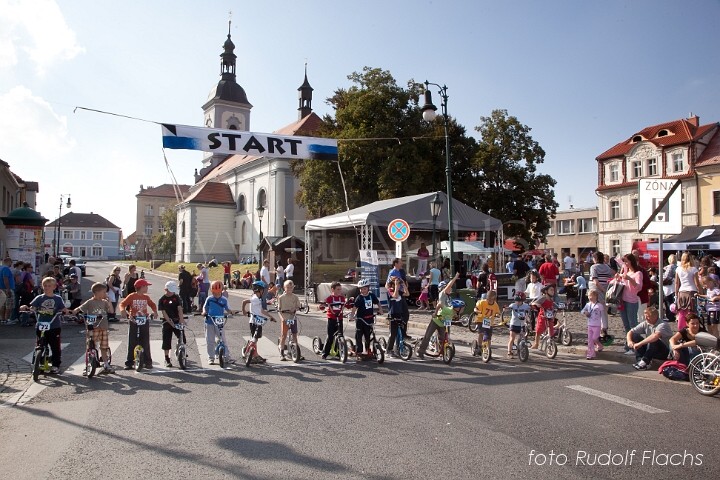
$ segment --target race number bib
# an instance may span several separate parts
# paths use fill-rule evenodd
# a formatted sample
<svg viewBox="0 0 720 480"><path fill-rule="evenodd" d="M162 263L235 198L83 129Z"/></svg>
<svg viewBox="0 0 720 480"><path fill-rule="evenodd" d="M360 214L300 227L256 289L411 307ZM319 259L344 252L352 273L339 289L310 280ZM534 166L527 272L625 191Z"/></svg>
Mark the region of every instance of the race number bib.
<svg viewBox="0 0 720 480"><path fill-rule="evenodd" d="M525 312L523 311L518 311L517 310L516 315L519 320L524 320L525 316Z"/></svg>
<svg viewBox="0 0 720 480"><path fill-rule="evenodd" d="M444 322L443 322L445 327L450 327L452 323L452 320L446 319L445 318Z"/></svg>
<svg viewBox="0 0 720 480"><path fill-rule="evenodd" d="M365 308L371 310L373 307L372 297L368 298L367 298L364 300L365 304Z"/></svg>
<svg viewBox="0 0 720 480"><path fill-rule="evenodd" d="M492 322L491 324L491 319L487 317L484 317L482 323L482 328L487 328L487 329L491 328Z"/></svg>
<svg viewBox="0 0 720 480"><path fill-rule="evenodd" d="M51 323L49 322L38 322L37 325L37 330L41 332L46 331L48 331L50 328Z"/></svg>
<svg viewBox="0 0 720 480"><path fill-rule="evenodd" d="M555 315L554 314L554 310L546 310L545 313L545 317L548 319L553 319Z"/></svg>

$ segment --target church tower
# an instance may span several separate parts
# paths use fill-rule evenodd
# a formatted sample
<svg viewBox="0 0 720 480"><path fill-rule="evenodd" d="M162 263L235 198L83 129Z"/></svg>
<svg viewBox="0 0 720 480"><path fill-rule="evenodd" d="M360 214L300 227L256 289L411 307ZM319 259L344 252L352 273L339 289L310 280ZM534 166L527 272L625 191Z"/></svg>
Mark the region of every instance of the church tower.
<svg viewBox="0 0 720 480"><path fill-rule="evenodd" d="M204 113L204 126L212 128L250 131L250 111L252 107L243 88L236 81L236 56L234 52L235 46L232 41L230 32L231 22L229 20L229 27L226 41L223 46L223 53L220 55L221 59L220 82L210 91L207 102L202 106ZM213 167L223 160L227 155L214 155L207 153L203 160L203 168Z"/></svg>
<svg viewBox="0 0 720 480"><path fill-rule="evenodd" d="M310 85L307 78L307 62L305 65L305 75L303 84L298 88L299 95L298 120L301 120L312 112L312 93L313 89Z"/></svg>

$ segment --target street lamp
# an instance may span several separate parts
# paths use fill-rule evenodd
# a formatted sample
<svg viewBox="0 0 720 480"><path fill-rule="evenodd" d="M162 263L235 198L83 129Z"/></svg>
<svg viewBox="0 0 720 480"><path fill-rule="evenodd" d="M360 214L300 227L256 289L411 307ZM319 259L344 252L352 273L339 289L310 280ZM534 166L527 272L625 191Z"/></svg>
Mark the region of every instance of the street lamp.
<svg viewBox="0 0 720 480"><path fill-rule="evenodd" d="M441 106L441 111L444 121L445 144L446 164L446 185L448 201L448 233L450 264L450 276L454 278L454 264L453 219L453 210L452 203L453 197L452 190L451 167L449 144L447 103L448 99L447 90L447 86L425 81L425 103L421 109L424 121L432 122L436 117L436 113L437 107L433 104L429 86L432 85L438 88L438 93L442 99Z"/></svg>
<svg viewBox="0 0 720 480"><path fill-rule="evenodd" d="M433 219L432 241L433 251L433 262L437 262L436 253L436 221L441 209L443 203L438 192L437 191L430 203L432 219Z"/></svg>
<svg viewBox="0 0 720 480"><path fill-rule="evenodd" d="M265 211L265 207L261 204L256 209L259 220L259 242L258 246L259 254L259 267L262 267L263 261L262 247L261 246L263 238L262 227L262 220Z"/></svg>
<svg viewBox="0 0 720 480"><path fill-rule="evenodd" d="M60 195L59 212L58 221L56 226L55 256L57 258L59 254L59 249L61 229L60 227L61 223L62 212L63 204L63 196L67 195L67 202L66 206L68 210L72 207L71 203L70 194L62 194Z"/></svg>

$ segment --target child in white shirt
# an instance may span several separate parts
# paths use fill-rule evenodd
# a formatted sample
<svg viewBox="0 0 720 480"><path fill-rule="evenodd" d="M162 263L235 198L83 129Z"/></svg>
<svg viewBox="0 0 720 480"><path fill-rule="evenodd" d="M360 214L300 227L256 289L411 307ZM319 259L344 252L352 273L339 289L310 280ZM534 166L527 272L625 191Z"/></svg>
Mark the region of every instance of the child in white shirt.
<svg viewBox="0 0 720 480"><path fill-rule="evenodd" d="M588 337L586 358L589 360L594 359L596 355L596 351L602 351L603 347L599 340L601 331L602 321L602 310L605 306L598 302L598 290L591 290L588 295L589 299L588 303L585 305L581 312L583 314L588 318Z"/></svg>

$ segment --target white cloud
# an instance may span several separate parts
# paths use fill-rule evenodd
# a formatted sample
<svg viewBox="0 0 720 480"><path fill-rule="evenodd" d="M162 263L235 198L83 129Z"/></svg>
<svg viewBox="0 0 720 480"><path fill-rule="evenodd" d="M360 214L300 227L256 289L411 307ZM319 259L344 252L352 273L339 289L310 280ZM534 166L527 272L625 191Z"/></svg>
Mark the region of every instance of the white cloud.
<svg viewBox="0 0 720 480"><path fill-rule="evenodd" d="M38 74L43 75L47 68L57 63L71 59L86 50L77 43L75 32L69 28L59 7L54 0L36 0L32 1L14 0L0 0L0 68L15 66L23 55L18 55L18 50L22 50L33 63Z"/></svg>
<svg viewBox="0 0 720 480"><path fill-rule="evenodd" d="M34 95L29 89L23 86L17 86L0 96L0 142L1 147L0 158L13 165L25 162L41 160L56 161L68 155L77 143L68 133L67 118L55 113L50 104L43 99Z"/></svg>

